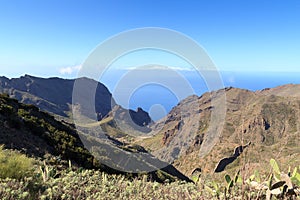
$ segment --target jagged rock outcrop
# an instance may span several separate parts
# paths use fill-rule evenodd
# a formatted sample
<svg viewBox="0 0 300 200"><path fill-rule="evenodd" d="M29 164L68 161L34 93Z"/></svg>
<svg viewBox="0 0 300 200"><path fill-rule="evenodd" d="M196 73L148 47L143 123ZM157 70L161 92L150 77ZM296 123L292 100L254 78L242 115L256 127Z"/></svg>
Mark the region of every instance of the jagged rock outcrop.
<svg viewBox="0 0 300 200"><path fill-rule="evenodd" d="M168 145L174 136L176 132L180 130L184 122L180 120L175 126L175 127L171 129L166 131L164 134L162 141L163 146L164 145Z"/></svg>
<svg viewBox="0 0 300 200"><path fill-rule="evenodd" d="M136 124L140 126L146 126L152 122L152 121L148 113L143 110L142 108L138 107L136 111L130 109L129 112L131 118L135 123Z"/></svg>

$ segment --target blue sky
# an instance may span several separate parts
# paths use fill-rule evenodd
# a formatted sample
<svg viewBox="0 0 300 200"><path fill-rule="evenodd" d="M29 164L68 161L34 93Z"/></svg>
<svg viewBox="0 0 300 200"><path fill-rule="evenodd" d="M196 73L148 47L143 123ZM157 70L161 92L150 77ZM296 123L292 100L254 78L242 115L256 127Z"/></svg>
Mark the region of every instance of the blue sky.
<svg viewBox="0 0 300 200"><path fill-rule="evenodd" d="M160 27L172 29L183 33L197 41L207 52L220 70L227 71L275 71L300 72L300 1L283 1L279 0L265 1L254 0L248 1L227 0L171 1L152 0L148 1L143 0L129 1L122 0L116 1L102 1L80 0L76 1L62 0L41 1L37 0L0 0L0 75L11 77L17 77L26 73L34 75L47 77L51 76L74 77L79 67L93 49L100 43L111 36L130 29L145 27ZM126 66L130 63L118 63Z"/></svg>

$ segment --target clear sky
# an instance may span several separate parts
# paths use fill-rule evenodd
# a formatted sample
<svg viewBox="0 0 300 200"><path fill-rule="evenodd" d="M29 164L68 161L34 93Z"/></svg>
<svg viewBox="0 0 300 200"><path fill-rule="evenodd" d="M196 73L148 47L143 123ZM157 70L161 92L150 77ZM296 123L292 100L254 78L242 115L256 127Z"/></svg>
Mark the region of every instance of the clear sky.
<svg viewBox="0 0 300 200"><path fill-rule="evenodd" d="M145 27L160 27L173 29L189 36L202 45L220 70L237 71L241 70L252 71L277 71L300 72L300 1L296 0L272 0L268 1L258 0L218 0L171 1L155 0L121 0L117 1L65 0L0 0L0 75L11 77L17 77L26 73L34 75L47 77L52 76L69 77L74 76L78 67L98 44L111 36L130 29Z"/></svg>

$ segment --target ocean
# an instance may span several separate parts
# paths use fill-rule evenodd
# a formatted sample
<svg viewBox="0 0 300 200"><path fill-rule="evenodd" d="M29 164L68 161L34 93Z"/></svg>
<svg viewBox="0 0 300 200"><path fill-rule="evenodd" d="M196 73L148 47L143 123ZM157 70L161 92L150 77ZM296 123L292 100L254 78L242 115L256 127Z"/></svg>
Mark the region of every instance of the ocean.
<svg viewBox="0 0 300 200"><path fill-rule="evenodd" d="M139 71L128 75L128 72L120 72L108 73L100 79L100 82L104 83L112 93L116 102L125 108L129 108L135 110L139 107L148 112L154 121L155 121L163 117L175 106L183 99L191 95L195 94L199 96L206 92L210 91L211 89L216 90L225 87L233 87L251 90L252 91L260 90L286 84L300 84L300 72L230 72L228 71L220 72L220 83L213 85L216 78L216 76L206 76L206 79L200 74L194 71L180 71L175 73L168 71Z"/></svg>

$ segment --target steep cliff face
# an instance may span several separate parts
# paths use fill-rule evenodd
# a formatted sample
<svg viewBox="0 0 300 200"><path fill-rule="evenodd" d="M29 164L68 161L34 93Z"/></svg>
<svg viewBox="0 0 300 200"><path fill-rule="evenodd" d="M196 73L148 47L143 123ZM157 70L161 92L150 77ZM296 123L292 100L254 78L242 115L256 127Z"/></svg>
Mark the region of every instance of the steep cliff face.
<svg viewBox="0 0 300 200"><path fill-rule="evenodd" d="M248 168L253 170L254 166L268 164L268 160L273 157L287 164L291 161L300 164L299 132L300 114L300 85L287 85L276 88L263 90L254 92L235 88L230 88L222 89L223 93L219 91L210 93L206 93L199 97L192 96L182 101L161 121L152 128L158 130L154 138L147 138L138 142L148 148L161 159L174 163L179 169L188 174L196 168L201 168L203 172L213 172L218 162L224 158L230 156L236 147L251 142L245 152ZM218 98L218 93L226 96L226 100L223 106L226 107L226 114L224 125L220 124L222 127L220 135L213 137L209 131L213 119L212 112L216 107L212 103L213 98ZM241 163L241 159L237 159L225 169L233 168ZM217 142L207 142L209 139ZM160 145L153 145L153 143L159 143Z"/></svg>

